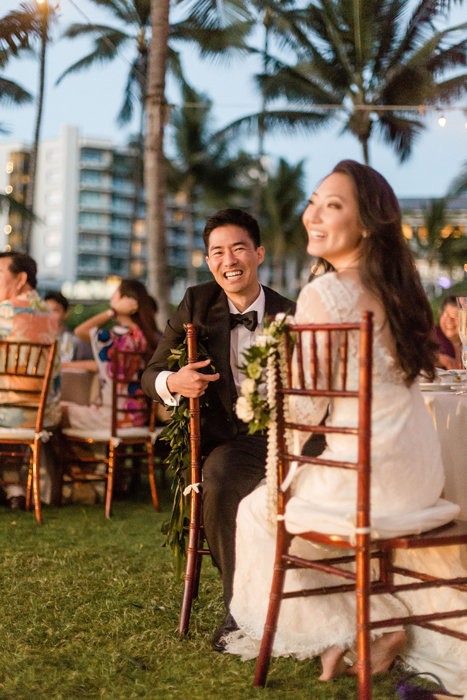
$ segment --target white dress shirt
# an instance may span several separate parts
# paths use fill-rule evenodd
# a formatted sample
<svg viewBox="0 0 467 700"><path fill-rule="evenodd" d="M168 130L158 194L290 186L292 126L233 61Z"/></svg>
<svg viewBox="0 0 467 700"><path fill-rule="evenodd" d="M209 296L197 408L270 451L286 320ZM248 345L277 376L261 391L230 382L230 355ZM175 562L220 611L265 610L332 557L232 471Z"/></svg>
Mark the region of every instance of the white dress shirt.
<svg viewBox="0 0 467 700"><path fill-rule="evenodd" d="M230 334L230 364L236 388L238 394L240 394L240 387L245 375L238 369L238 365L243 363L243 352L254 343L257 331L263 331L265 308L265 296L263 288L260 285L260 293L257 298L248 308L241 312L237 309L233 303L228 298L229 313L245 313L249 311L257 311L258 326L254 332L247 329L244 325L240 324L231 329ZM167 406L176 406L179 402L179 395L171 393L167 386L167 378L173 373L169 371L162 371L157 376L155 382L155 390Z"/></svg>

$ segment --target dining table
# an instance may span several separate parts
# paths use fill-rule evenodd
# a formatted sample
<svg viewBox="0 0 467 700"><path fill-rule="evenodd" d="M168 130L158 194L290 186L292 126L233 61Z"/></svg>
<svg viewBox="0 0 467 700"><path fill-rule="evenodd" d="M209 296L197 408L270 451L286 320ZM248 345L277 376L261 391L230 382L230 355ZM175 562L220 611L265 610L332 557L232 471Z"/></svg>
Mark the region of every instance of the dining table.
<svg viewBox="0 0 467 700"><path fill-rule="evenodd" d="M467 386L464 382L461 386L435 385L428 390L422 390L424 401L431 416L440 441L442 457L445 471L445 479L444 498L460 505L461 511L458 519L467 520Z"/></svg>

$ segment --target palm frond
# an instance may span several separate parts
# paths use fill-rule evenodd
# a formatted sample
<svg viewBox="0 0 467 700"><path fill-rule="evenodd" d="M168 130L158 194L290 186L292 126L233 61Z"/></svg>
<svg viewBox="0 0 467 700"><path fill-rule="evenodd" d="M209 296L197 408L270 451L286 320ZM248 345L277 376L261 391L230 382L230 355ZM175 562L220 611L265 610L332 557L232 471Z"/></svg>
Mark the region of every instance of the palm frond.
<svg viewBox="0 0 467 700"><path fill-rule="evenodd" d="M381 134L384 140L394 146L400 162L403 163L410 156L413 145L416 139L424 128L424 124L420 121L412 117L405 117L394 112L380 112L378 118L374 125Z"/></svg>
<svg viewBox="0 0 467 700"><path fill-rule="evenodd" d="M450 184L448 190L449 194L447 195L450 197L455 197L467 192L467 161L465 161L463 167L461 171L453 180Z"/></svg>
<svg viewBox="0 0 467 700"><path fill-rule="evenodd" d="M15 104L24 104L32 101L32 97L30 93L15 82L6 78L0 76L0 102Z"/></svg>
<svg viewBox="0 0 467 700"><path fill-rule="evenodd" d="M95 49L90 53L67 68L56 80L57 85L63 80L65 76L78 72L91 66L100 63L104 63L114 59L122 45L128 41L129 37L123 33L116 30L111 30L107 33L94 41Z"/></svg>
<svg viewBox="0 0 467 700"><path fill-rule="evenodd" d="M235 138L242 135L251 135L257 133L260 119L264 127L269 132L281 131L289 134L298 131L304 133L309 133L318 129L325 123L332 118L329 112L322 113L316 112L292 110L287 110L273 110L265 112L260 112L243 117L236 120L220 130L216 133L216 137L231 138Z"/></svg>

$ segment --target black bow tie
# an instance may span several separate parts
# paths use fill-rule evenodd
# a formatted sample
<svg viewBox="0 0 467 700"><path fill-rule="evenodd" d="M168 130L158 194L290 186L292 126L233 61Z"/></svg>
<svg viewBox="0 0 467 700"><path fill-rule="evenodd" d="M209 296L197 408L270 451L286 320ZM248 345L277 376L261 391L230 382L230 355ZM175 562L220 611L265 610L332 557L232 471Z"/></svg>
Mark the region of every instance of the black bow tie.
<svg viewBox="0 0 467 700"><path fill-rule="evenodd" d="M258 324L257 315L257 311L250 311L243 314L230 314L230 328L232 329L238 325L243 324L246 328L252 332L255 330Z"/></svg>

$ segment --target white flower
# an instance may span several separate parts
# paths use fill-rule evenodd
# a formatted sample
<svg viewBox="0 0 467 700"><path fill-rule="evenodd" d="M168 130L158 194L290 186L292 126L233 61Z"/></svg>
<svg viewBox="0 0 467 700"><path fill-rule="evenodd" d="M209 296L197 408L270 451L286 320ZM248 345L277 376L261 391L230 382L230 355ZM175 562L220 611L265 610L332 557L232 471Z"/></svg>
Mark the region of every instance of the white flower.
<svg viewBox="0 0 467 700"><path fill-rule="evenodd" d="M245 396L242 396L237 399L236 406L236 413L239 419L246 422L253 420L254 416L254 412L249 401Z"/></svg>
<svg viewBox="0 0 467 700"><path fill-rule="evenodd" d="M262 369L260 364L256 362L251 362L253 363L248 364L246 372L247 376L252 378L254 379L258 379L261 377L262 373Z"/></svg>
<svg viewBox="0 0 467 700"><path fill-rule="evenodd" d="M280 312L275 315L274 320L277 323L279 323L285 319L286 319L286 315L284 312Z"/></svg>
<svg viewBox="0 0 467 700"><path fill-rule="evenodd" d="M255 391L256 387L256 383L254 379L250 378L245 378L247 379L244 379L241 385L241 394L246 397L250 395Z"/></svg>
<svg viewBox="0 0 467 700"><path fill-rule="evenodd" d="M270 334L266 333L261 333L256 336L255 341L255 345L259 347L267 347L270 343L274 341L274 337Z"/></svg>

